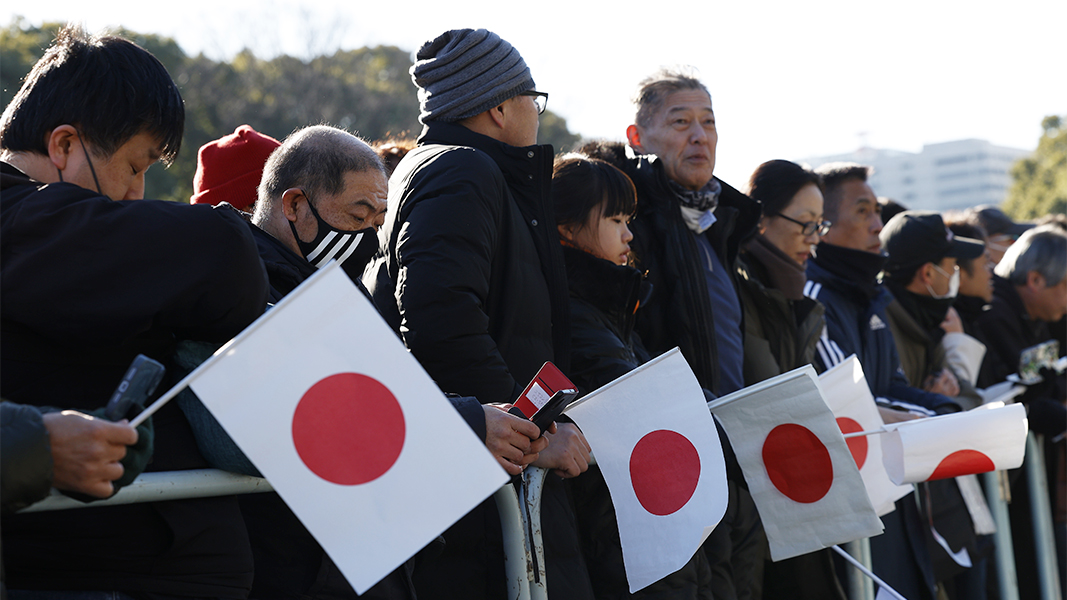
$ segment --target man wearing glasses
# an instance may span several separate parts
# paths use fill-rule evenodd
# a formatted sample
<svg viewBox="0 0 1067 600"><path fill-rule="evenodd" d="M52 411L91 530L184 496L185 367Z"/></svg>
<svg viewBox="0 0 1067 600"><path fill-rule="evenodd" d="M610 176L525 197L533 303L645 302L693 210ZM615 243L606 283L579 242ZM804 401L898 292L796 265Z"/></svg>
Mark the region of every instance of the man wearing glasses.
<svg viewBox="0 0 1067 600"><path fill-rule="evenodd" d="M421 46L411 73L417 88L424 128L417 145L398 165L391 179L386 220L379 234L381 249L363 277L380 310L441 389L476 398L483 404L512 403L545 361L552 361L566 374L569 360L569 310L565 268L550 201L553 147L537 144L538 116L546 106L547 94L536 91L529 69L515 47L488 30L450 30ZM415 573L418 598L498 598L506 596L501 535L495 507L491 499L445 532L444 554L419 566ZM592 592L574 529L574 519L559 477L549 477L545 487L542 508L549 594L555 598L591 598ZM574 424L560 424L536 464L567 478L587 470L590 447Z"/></svg>

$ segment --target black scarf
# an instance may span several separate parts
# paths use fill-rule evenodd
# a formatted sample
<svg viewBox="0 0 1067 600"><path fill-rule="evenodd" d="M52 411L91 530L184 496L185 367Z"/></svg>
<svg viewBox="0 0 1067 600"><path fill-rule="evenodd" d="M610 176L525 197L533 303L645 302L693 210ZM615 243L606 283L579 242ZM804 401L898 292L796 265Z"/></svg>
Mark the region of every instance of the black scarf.
<svg viewBox="0 0 1067 600"><path fill-rule="evenodd" d="M816 247L811 260L834 275L851 283L869 299L874 298L878 292L878 275L883 269L888 257L884 252L875 253L838 246L821 241Z"/></svg>
<svg viewBox="0 0 1067 600"><path fill-rule="evenodd" d="M767 274L769 288L780 290L788 300L799 300L803 298L803 289L806 282L805 268L769 241L761 234L757 234L742 246L752 260L762 265Z"/></svg>
<svg viewBox="0 0 1067 600"><path fill-rule="evenodd" d="M896 281L890 279L885 282L895 298L920 327L929 337L932 343L939 343L945 332L939 327L956 298L945 298L939 299L915 293L906 289Z"/></svg>

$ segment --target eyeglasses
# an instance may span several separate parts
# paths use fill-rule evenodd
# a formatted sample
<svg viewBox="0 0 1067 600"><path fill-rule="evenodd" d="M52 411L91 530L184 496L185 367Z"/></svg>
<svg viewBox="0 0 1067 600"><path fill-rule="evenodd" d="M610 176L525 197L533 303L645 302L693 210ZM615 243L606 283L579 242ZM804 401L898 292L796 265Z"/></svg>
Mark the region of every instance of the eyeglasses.
<svg viewBox="0 0 1067 600"><path fill-rule="evenodd" d="M778 216L802 227L802 235L805 236L816 234L821 237L826 235L832 225L832 222L828 221L815 222L817 221L802 222L789 217L779 212L777 215Z"/></svg>
<svg viewBox="0 0 1067 600"><path fill-rule="evenodd" d="M548 98L549 94L548 93L532 90L520 93L520 95L533 97L539 115L544 113L547 107Z"/></svg>

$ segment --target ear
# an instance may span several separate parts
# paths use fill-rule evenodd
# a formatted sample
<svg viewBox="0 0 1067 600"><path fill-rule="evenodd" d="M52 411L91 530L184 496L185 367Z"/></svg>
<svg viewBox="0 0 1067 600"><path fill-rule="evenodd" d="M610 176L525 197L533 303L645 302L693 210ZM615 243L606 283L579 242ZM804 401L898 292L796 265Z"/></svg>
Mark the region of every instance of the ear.
<svg viewBox="0 0 1067 600"><path fill-rule="evenodd" d="M1027 286L1031 291L1036 292L1046 288L1046 280L1042 274L1037 271L1029 271L1026 280Z"/></svg>
<svg viewBox="0 0 1067 600"><path fill-rule="evenodd" d="M283 216L289 221L294 223L297 219L297 210L300 198L306 198L301 190L297 188L291 188L284 191L281 200Z"/></svg>
<svg viewBox="0 0 1067 600"><path fill-rule="evenodd" d="M761 236L766 232L768 223L771 218L767 216L763 216L760 220L758 226L758 232Z"/></svg>
<svg viewBox="0 0 1067 600"><path fill-rule="evenodd" d="M927 262L920 267L916 272L915 279L917 279L919 283L926 285L932 284L933 280L933 274L934 272L933 263Z"/></svg>
<svg viewBox="0 0 1067 600"><path fill-rule="evenodd" d="M574 224L558 224L557 228L560 238L569 242L573 242L574 233L576 228Z"/></svg>
<svg viewBox="0 0 1067 600"><path fill-rule="evenodd" d="M79 135L77 129L71 125L65 124L57 127L48 134L46 141L46 146L50 161L61 171L66 169L69 158L79 140Z"/></svg>
<svg viewBox="0 0 1067 600"><path fill-rule="evenodd" d="M509 114L508 109L510 108L507 104L508 100L499 105L490 109L488 112L490 118L495 126L501 129L504 129Z"/></svg>
<svg viewBox="0 0 1067 600"><path fill-rule="evenodd" d="M640 132L636 124L632 124L626 128L626 135L629 145L635 150L642 154L648 154L642 147L640 136Z"/></svg>

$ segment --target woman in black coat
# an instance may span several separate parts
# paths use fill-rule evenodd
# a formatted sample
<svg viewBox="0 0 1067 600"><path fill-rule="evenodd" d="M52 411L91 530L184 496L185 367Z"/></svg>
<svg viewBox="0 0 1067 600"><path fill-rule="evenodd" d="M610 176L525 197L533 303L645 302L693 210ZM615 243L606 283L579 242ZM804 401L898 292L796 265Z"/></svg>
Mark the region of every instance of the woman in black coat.
<svg viewBox="0 0 1067 600"><path fill-rule="evenodd" d="M554 210L564 252L570 295L571 323L571 367L568 375L584 395L639 366L650 359L633 329L635 314L651 290L641 273L630 265L629 243L633 237L627 225L636 208L636 192L628 176L606 162L572 154L556 160L553 176ZM587 473L568 481L575 504L581 542L596 596L599 600L631 597L685 599L710 598L710 571L703 553L698 551L685 567L635 594L630 594L625 574L615 513L606 484L598 468L592 465Z"/></svg>

